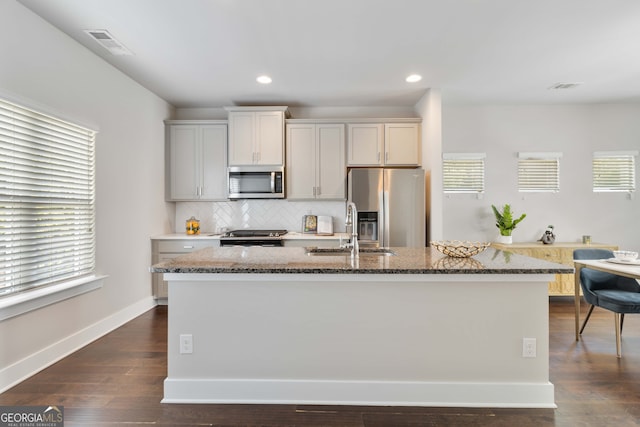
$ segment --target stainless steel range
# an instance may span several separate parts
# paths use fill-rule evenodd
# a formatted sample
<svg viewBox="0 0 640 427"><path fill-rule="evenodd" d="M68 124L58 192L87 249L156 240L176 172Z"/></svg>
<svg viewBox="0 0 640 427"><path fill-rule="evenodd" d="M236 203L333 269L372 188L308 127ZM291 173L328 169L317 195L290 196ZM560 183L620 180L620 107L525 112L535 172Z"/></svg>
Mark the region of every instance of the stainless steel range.
<svg viewBox="0 0 640 427"><path fill-rule="evenodd" d="M220 238L220 245L223 246L275 246L273 247L283 246L283 241L282 237L287 233L287 230L263 230L242 229L238 230L233 230L226 233Z"/></svg>

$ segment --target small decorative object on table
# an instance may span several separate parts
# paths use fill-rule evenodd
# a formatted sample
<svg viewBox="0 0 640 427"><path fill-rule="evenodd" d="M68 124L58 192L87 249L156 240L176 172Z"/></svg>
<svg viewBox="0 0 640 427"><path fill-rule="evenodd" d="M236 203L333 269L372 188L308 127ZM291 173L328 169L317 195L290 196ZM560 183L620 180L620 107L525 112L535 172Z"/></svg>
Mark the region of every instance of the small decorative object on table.
<svg viewBox="0 0 640 427"><path fill-rule="evenodd" d="M540 241L544 244L553 244L555 240L555 236L553 232L554 226L550 224L547 228L547 229L539 240Z"/></svg>
<svg viewBox="0 0 640 427"><path fill-rule="evenodd" d="M194 217L193 216L187 220L186 221L186 234L189 235L196 235L200 234L200 221Z"/></svg>
<svg viewBox="0 0 640 427"><path fill-rule="evenodd" d="M617 250L618 251L613 251L613 254L616 260L624 262L635 262L638 256L638 252L633 251Z"/></svg>
<svg viewBox="0 0 640 427"><path fill-rule="evenodd" d="M430 245L434 247L442 253L448 256L458 258L467 258L480 253L486 249L491 243L462 241L454 240L452 241L431 241Z"/></svg>
<svg viewBox="0 0 640 427"><path fill-rule="evenodd" d="M317 231L317 221L318 217L315 215L304 215L303 217L302 232L305 233L311 233L315 234Z"/></svg>

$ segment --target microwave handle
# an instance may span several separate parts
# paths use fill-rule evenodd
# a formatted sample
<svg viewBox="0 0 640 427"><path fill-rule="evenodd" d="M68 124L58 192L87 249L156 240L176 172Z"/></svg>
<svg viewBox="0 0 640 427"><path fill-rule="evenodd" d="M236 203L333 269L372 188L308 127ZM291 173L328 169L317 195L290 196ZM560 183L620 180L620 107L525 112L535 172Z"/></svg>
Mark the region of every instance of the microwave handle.
<svg viewBox="0 0 640 427"><path fill-rule="evenodd" d="M271 183L270 181L271 187L271 193L275 193L275 178L276 174L275 172L271 172Z"/></svg>

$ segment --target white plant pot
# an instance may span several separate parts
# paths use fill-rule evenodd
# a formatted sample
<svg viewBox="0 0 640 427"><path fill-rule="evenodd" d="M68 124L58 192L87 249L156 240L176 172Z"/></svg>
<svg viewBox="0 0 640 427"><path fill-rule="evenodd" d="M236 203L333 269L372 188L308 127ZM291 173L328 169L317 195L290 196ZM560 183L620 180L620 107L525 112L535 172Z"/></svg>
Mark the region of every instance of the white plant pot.
<svg viewBox="0 0 640 427"><path fill-rule="evenodd" d="M498 243L507 244L512 244L512 236L508 236L498 235L497 241Z"/></svg>

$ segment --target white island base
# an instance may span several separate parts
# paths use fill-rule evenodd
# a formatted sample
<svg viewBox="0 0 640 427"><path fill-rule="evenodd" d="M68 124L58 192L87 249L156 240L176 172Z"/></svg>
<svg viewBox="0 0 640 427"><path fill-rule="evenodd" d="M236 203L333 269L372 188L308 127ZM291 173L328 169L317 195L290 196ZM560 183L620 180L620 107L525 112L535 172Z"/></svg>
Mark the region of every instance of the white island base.
<svg viewBox="0 0 640 427"><path fill-rule="evenodd" d="M164 403L324 404L422 406L555 408L553 384L549 383L548 344L548 302L547 285L554 274L246 274L164 273L169 285L168 374L164 386ZM523 357L523 338L536 338L536 357ZM181 336L192 336L192 353L181 354Z"/></svg>

